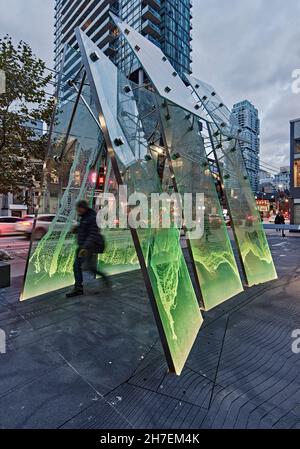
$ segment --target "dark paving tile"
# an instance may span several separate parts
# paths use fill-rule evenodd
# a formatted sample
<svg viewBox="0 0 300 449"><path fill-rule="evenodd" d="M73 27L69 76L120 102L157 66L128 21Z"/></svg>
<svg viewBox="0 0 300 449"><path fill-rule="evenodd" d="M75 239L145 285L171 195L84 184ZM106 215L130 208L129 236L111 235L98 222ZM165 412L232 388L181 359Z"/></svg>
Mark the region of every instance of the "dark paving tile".
<svg viewBox="0 0 300 449"><path fill-rule="evenodd" d="M193 348L191 352L187 361L186 366L200 375L200 376L205 377L212 381L215 379L217 372L219 360L221 355L222 345L222 341L209 337L205 336L210 334L204 334L200 333L197 338Z"/></svg>
<svg viewBox="0 0 300 449"><path fill-rule="evenodd" d="M115 406L121 415L124 416L133 428L167 429L199 428L200 424L206 415L206 411L201 410L200 408L172 398L131 385L126 384L116 390L111 394L107 396L108 401Z"/></svg>
<svg viewBox="0 0 300 449"><path fill-rule="evenodd" d="M60 427L63 429L130 429L134 426L122 415L114 405L112 405L102 398L99 398L94 404L67 421Z"/></svg>
<svg viewBox="0 0 300 449"><path fill-rule="evenodd" d="M237 391L230 391L217 385L214 391L214 398L210 408L201 426L202 428L217 429L251 429L272 428L277 422L280 416L275 413L272 413L263 406L258 406L250 401L246 396L244 396Z"/></svg>
<svg viewBox="0 0 300 449"><path fill-rule="evenodd" d="M103 337L98 345L94 345L82 350L78 355L67 361L97 389L103 386L107 392L115 388L126 381L132 376L144 359L150 348L144 345L138 341L127 336L123 336L119 334L114 337ZM101 392L105 391L102 388Z"/></svg>
<svg viewBox="0 0 300 449"><path fill-rule="evenodd" d="M165 370L161 370L162 376L155 391L163 395L179 400L185 403L192 404L204 409L208 409L211 400L213 389L213 382L193 371L188 368L186 368L180 376L175 376L166 372ZM146 382L143 387L148 389L148 383Z"/></svg>
<svg viewBox="0 0 300 449"><path fill-rule="evenodd" d="M61 361L57 355L50 351L45 351L38 345L32 345L25 350L16 352L10 352L0 355L0 396L12 391L17 387L25 384L45 374L49 370L53 369L59 365Z"/></svg>
<svg viewBox="0 0 300 449"><path fill-rule="evenodd" d="M60 367L50 371L43 376L25 385L13 390L10 394L0 397L0 423L2 429L17 428L55 428L61 425L92 402L97 396L94 390L68 367Z"/></svg>

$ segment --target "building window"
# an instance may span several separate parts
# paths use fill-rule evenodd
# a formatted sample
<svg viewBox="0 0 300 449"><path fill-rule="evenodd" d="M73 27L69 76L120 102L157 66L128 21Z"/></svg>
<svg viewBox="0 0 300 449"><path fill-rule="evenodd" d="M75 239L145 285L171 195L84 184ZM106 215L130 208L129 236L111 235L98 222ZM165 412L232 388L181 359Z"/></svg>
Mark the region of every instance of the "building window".
<svg viewBox="0 0 300 449"><path fill-rule="evenodd" d="M294 135L295 139L300 139L300 121L296 121L298 122L295 122L294 127Z"/></svg>
<svg viewBox="0 0 300 449"><path fill-rule="evenodd" d="M294 187L296 188L300 188L300 161L295 161L294 164Z"/></svg>
<svg viewBox="0 0 300 449"><path fill-rule="evenodd" d="M294 144L294 153L300 153L300 138L296 138L298 139L295 139Z"/></svg>
<svg viewBox="0 0 300 449"><path fill-rule="evenodd" d="M300 205L294 205L294 224L299 224L300 226Z"/></svg>

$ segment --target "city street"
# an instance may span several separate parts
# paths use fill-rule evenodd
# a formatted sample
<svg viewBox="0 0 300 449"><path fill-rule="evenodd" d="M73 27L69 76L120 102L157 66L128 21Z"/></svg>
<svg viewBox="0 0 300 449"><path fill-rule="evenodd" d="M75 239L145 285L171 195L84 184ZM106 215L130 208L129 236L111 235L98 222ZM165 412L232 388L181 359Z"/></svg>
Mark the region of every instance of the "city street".
<svg viewBox="0 0 300 449"><path fill-rule="evenodd" d="M29 240L21 236L9 236L5 237L0 237L0 249L8 252L13 258L11 262L11 270L12 278L17 278L15 277L23 276L25 268L25 265L29 247Z"/></svg>

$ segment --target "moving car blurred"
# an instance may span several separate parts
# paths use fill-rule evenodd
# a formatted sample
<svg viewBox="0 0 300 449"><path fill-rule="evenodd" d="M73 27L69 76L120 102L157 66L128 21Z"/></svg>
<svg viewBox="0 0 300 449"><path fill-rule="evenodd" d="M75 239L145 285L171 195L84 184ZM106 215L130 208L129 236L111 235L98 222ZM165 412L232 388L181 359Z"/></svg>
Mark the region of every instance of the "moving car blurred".
<svg viewBox="0 0 300 449"><path fill-rule="evenodd" d="M18 217L14 217L2 216L0 218L0 236L13 235L18 234L17 226L20 221L22 221L22 219Z"/></svg>
<svg viewBox="0 0 300 449"><path fill-rule="evenodd" d="M37 240L41 240L48 231L50 225L55 217L55 214L42 214L38 216L35 228L34 234L34 238ZM24 235L28 238L30 238L32 233L34 221L34 215L28 215L18 222L16 227L18 232L22 233Z"/></svg>

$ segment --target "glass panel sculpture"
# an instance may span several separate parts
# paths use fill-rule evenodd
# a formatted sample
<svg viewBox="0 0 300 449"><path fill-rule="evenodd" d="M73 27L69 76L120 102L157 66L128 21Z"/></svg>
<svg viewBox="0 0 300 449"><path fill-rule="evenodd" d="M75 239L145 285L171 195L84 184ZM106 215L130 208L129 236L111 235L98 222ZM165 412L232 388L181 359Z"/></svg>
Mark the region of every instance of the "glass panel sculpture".
<svg viewBox="0 0 300 449"><path fill-rule="evenodd" d="M175 179L176 190L181 194L188 193L196 194L201 192L204 196L204 233L198 238L191 238L191 234L187 232L187 237L198 283L201 293L201 305L206 311L241 292L243 288L225 223L222 210L208 162L199 126L199 119L203 118L203 112L174 69L159 49L133 29L119 20L115 19L118 26L158 92L157 99L151 101L157 104L161 119L161 133L164 137L164 142ZM153 54L157 63L153 65Z"/></svg>
<svg viewBox="0 0 300 449"><path fill-rule="evenodd" d="M72 95L68 86L63 77L60 92L59 101L51 137L51 143L44 170L43 188L38 215L35 225L21 300L30 298L74 284L73 271L73 264L76 248L75 240L72 231L76 218L75 204L80 199L92 200L95 187L95 182L91 176L92 168L104 146L103 136L99 127L93 119L81 98L76 108L76 95ZM89 87L85 85L83 96L89 99Z"/></svg>
<svg viewBox="0 0 300 449"><path fill-rule="evenodd" d="M247 284L251 286L277 279L277 275L261 219L247 174L240 144L243 137L238 129L230 123L230 112L216 92L213 87L191 76L186 76L203 109L212 122L209 126L211 140L223 184L236 241L238 247Z"/></svg>
<svg viewBox="0 0 300 449"><path fill-rule="evenodd" d="M202 318L187 267L181 250L179 230L174 226L169 229L153 228L148 226L149 216L152 212L150 207L147 215L143 214L142 209L138 207L135 215L144 215L139 229L131 230L147 288L170 370L180 375L202 323ZM141 128L139 113L134 96L131 89L126 88L128 81L99 49L82 33L78 31L77 36L90 82L94 87L100 113L100 120L116 177L120 185L127 185L129 195L142 193L150 199L152 193L161 193L162 189L154 160L146 157L149 151L146 139Z"/></svg>

